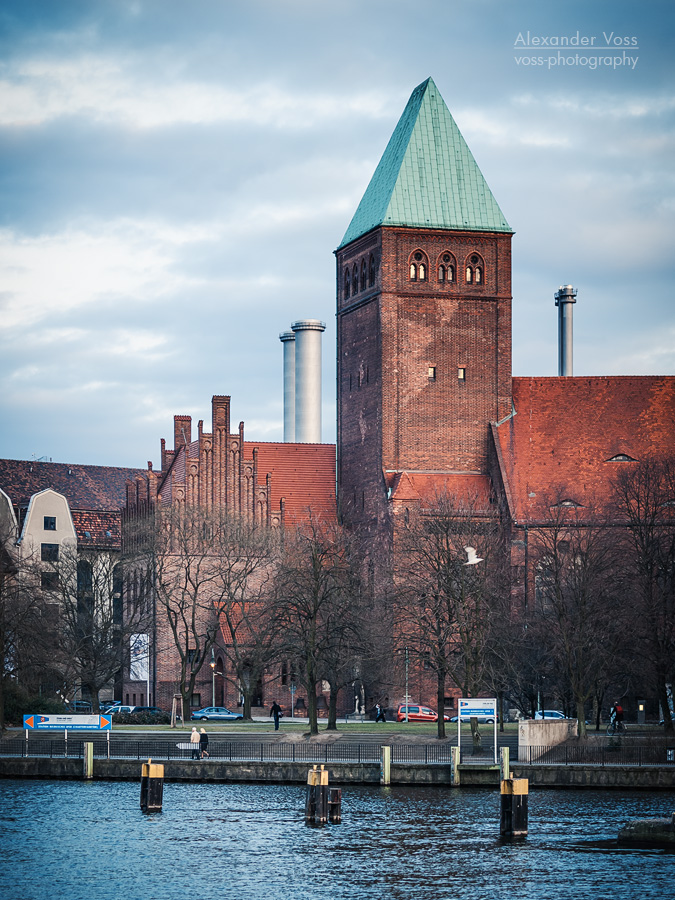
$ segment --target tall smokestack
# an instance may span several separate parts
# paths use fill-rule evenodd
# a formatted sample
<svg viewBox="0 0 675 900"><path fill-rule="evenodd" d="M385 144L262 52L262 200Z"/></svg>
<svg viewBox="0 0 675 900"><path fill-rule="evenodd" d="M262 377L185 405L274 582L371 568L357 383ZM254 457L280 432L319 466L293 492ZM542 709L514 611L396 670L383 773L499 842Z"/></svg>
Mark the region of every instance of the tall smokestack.
<svg viewBox="0 0 675 900"><path fill-rule="evenodd" d="M291 328L295 336L295 441L303 443L321 443L321 335L325 328L325 323L312 319L293 322Z"/></svg>
<svg viewBox="0 0 675 900"><path fill-rule="evenodd" d="M577 291L572 285L562 285L555 295L555 305L559 308L558 325L558 376L573 376L573 305L576 301Z"/></svg>
<svg viewBox="0 0 675 900"><path fill-rule="evenodd" d="M283 389L284 411L283 442L295 442L295 334L291 331L280 333L279 338L283 345Z"/></svg>

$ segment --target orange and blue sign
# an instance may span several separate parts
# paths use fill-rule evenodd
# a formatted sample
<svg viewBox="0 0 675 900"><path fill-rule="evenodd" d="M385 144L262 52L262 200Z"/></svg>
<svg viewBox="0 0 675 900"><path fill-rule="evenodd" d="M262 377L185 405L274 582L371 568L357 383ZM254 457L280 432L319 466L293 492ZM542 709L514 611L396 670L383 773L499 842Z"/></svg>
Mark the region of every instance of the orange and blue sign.
<svg viewBox="0 0 675 900"><path fill-rule="evenodd" d="M25 730L66 730L107 731L112 729L112 717L108 715L85 715L55 714L47 715L33 714L23 716L23 726Z"/></svg>

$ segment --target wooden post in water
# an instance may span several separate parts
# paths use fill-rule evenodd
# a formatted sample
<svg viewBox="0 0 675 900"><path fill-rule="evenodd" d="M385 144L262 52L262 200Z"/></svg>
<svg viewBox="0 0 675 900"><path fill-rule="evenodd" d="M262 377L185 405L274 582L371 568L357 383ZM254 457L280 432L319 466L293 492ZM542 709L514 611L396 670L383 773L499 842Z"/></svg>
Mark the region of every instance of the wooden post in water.
<svg viewBox="0 0 675 900"><path fill-rule="evenodd" d="M510 767L510 751L509 747L500 747L500 783L506 779L511 778Z"/></svg>
<svg viewBox="0 0 675 900"><path fill-rule="evenodd" d="M329 783L329 773L321 764L319 775L319 782L316 788L317 796L316 801L315 824L325 824L328 820Z"/></svg>
<svg viewBox="0 0 675 900"><path fill-rule="evenodd" d="M338 824L342 822L341 813L341 788L331 788L328 804L328 815L329 821L333 824Z"/></svg>
<svg viewBox="0 0 675 900"><path fill-rule="evenodd" d="M85 780L89 780L93 779L93 764L94 760L93 751L93 742L84 742L83 767L83 776Z"/></svg>
<svg viewBox="0 0 675 900"><path fill-rule="evenodd" d="M380 781L381 785L390 785L391 767L391 746L387 745L383 745L381 748L381 762Z"/></svg>
<svg viewBox="0 0 675 900"><path fill-rule="evenodd" d="M142 764L142 770L140 803L141 809L146 812L158 811L162 811L164 772L164 768L163 764L153 764L150 758L147 763Z"/></svg>
<svg viewBox="0 0 675 900"><path fill-rule="evenodd" d="M501 813L500 832L502 837L525 837L528 832L528 779L506 778L501 783Z"/></svg>
<svg viewBox="0 0 675 900"><path fill-rule="evenodd" d="M308 771L306 795L305 816L306 824L314 823L316 811L316 788L319 778L319 773L315 764L312 769Z"/></svg>

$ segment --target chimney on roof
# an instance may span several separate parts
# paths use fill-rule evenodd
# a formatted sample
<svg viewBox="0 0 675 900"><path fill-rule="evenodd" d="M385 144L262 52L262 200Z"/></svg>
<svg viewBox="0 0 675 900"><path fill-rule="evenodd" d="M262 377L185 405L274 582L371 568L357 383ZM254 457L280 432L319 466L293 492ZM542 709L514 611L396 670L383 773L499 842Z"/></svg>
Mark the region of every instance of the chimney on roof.
<svg viewBox="0 0 675 900"><path fill-rule="evenodd" d="M555 295L555 304L558 308L558 376L573 376L573 305L576 301L577 291L572 285L562 285Z"/></svg>
<svg viewBox="0 0 675 900"><path fill-rule="evenodd" d="M320 443L322 435L321 405L322 397L322 381L321 372L322 364L321 335L325 330L325 323L315 319L307 319L294 322L291 326L292 340L283 333L280 338L284 344L284 440L302 443ZM288 346L293 346L294 363L293 368L293 437L287 437L286 424L291 418L288 400L291 394L290 387L290 361L286 354Z"/></svg>

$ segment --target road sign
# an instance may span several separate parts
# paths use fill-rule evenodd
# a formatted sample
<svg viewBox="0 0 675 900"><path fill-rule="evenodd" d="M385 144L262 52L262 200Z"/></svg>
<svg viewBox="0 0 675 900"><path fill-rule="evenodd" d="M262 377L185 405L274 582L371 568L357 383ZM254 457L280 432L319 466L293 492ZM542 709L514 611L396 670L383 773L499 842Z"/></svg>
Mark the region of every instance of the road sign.
<svg viewBox="0 0 675 900"><path fill-rule="evenodd" d="M476 699L460 699L458 705L458 714L462 719L474 716L487 716L492 717L496 716L496 699L474 698Z"/></svg>
<svg viewBox="0 0 675 900"><path fill-rule="evenodd" d="M23 716L23 726L25 730L75 730L98 731L110 731L112 727L112 717L107 715L89 715L51 714L47 715L33 714Z"/></svg>

